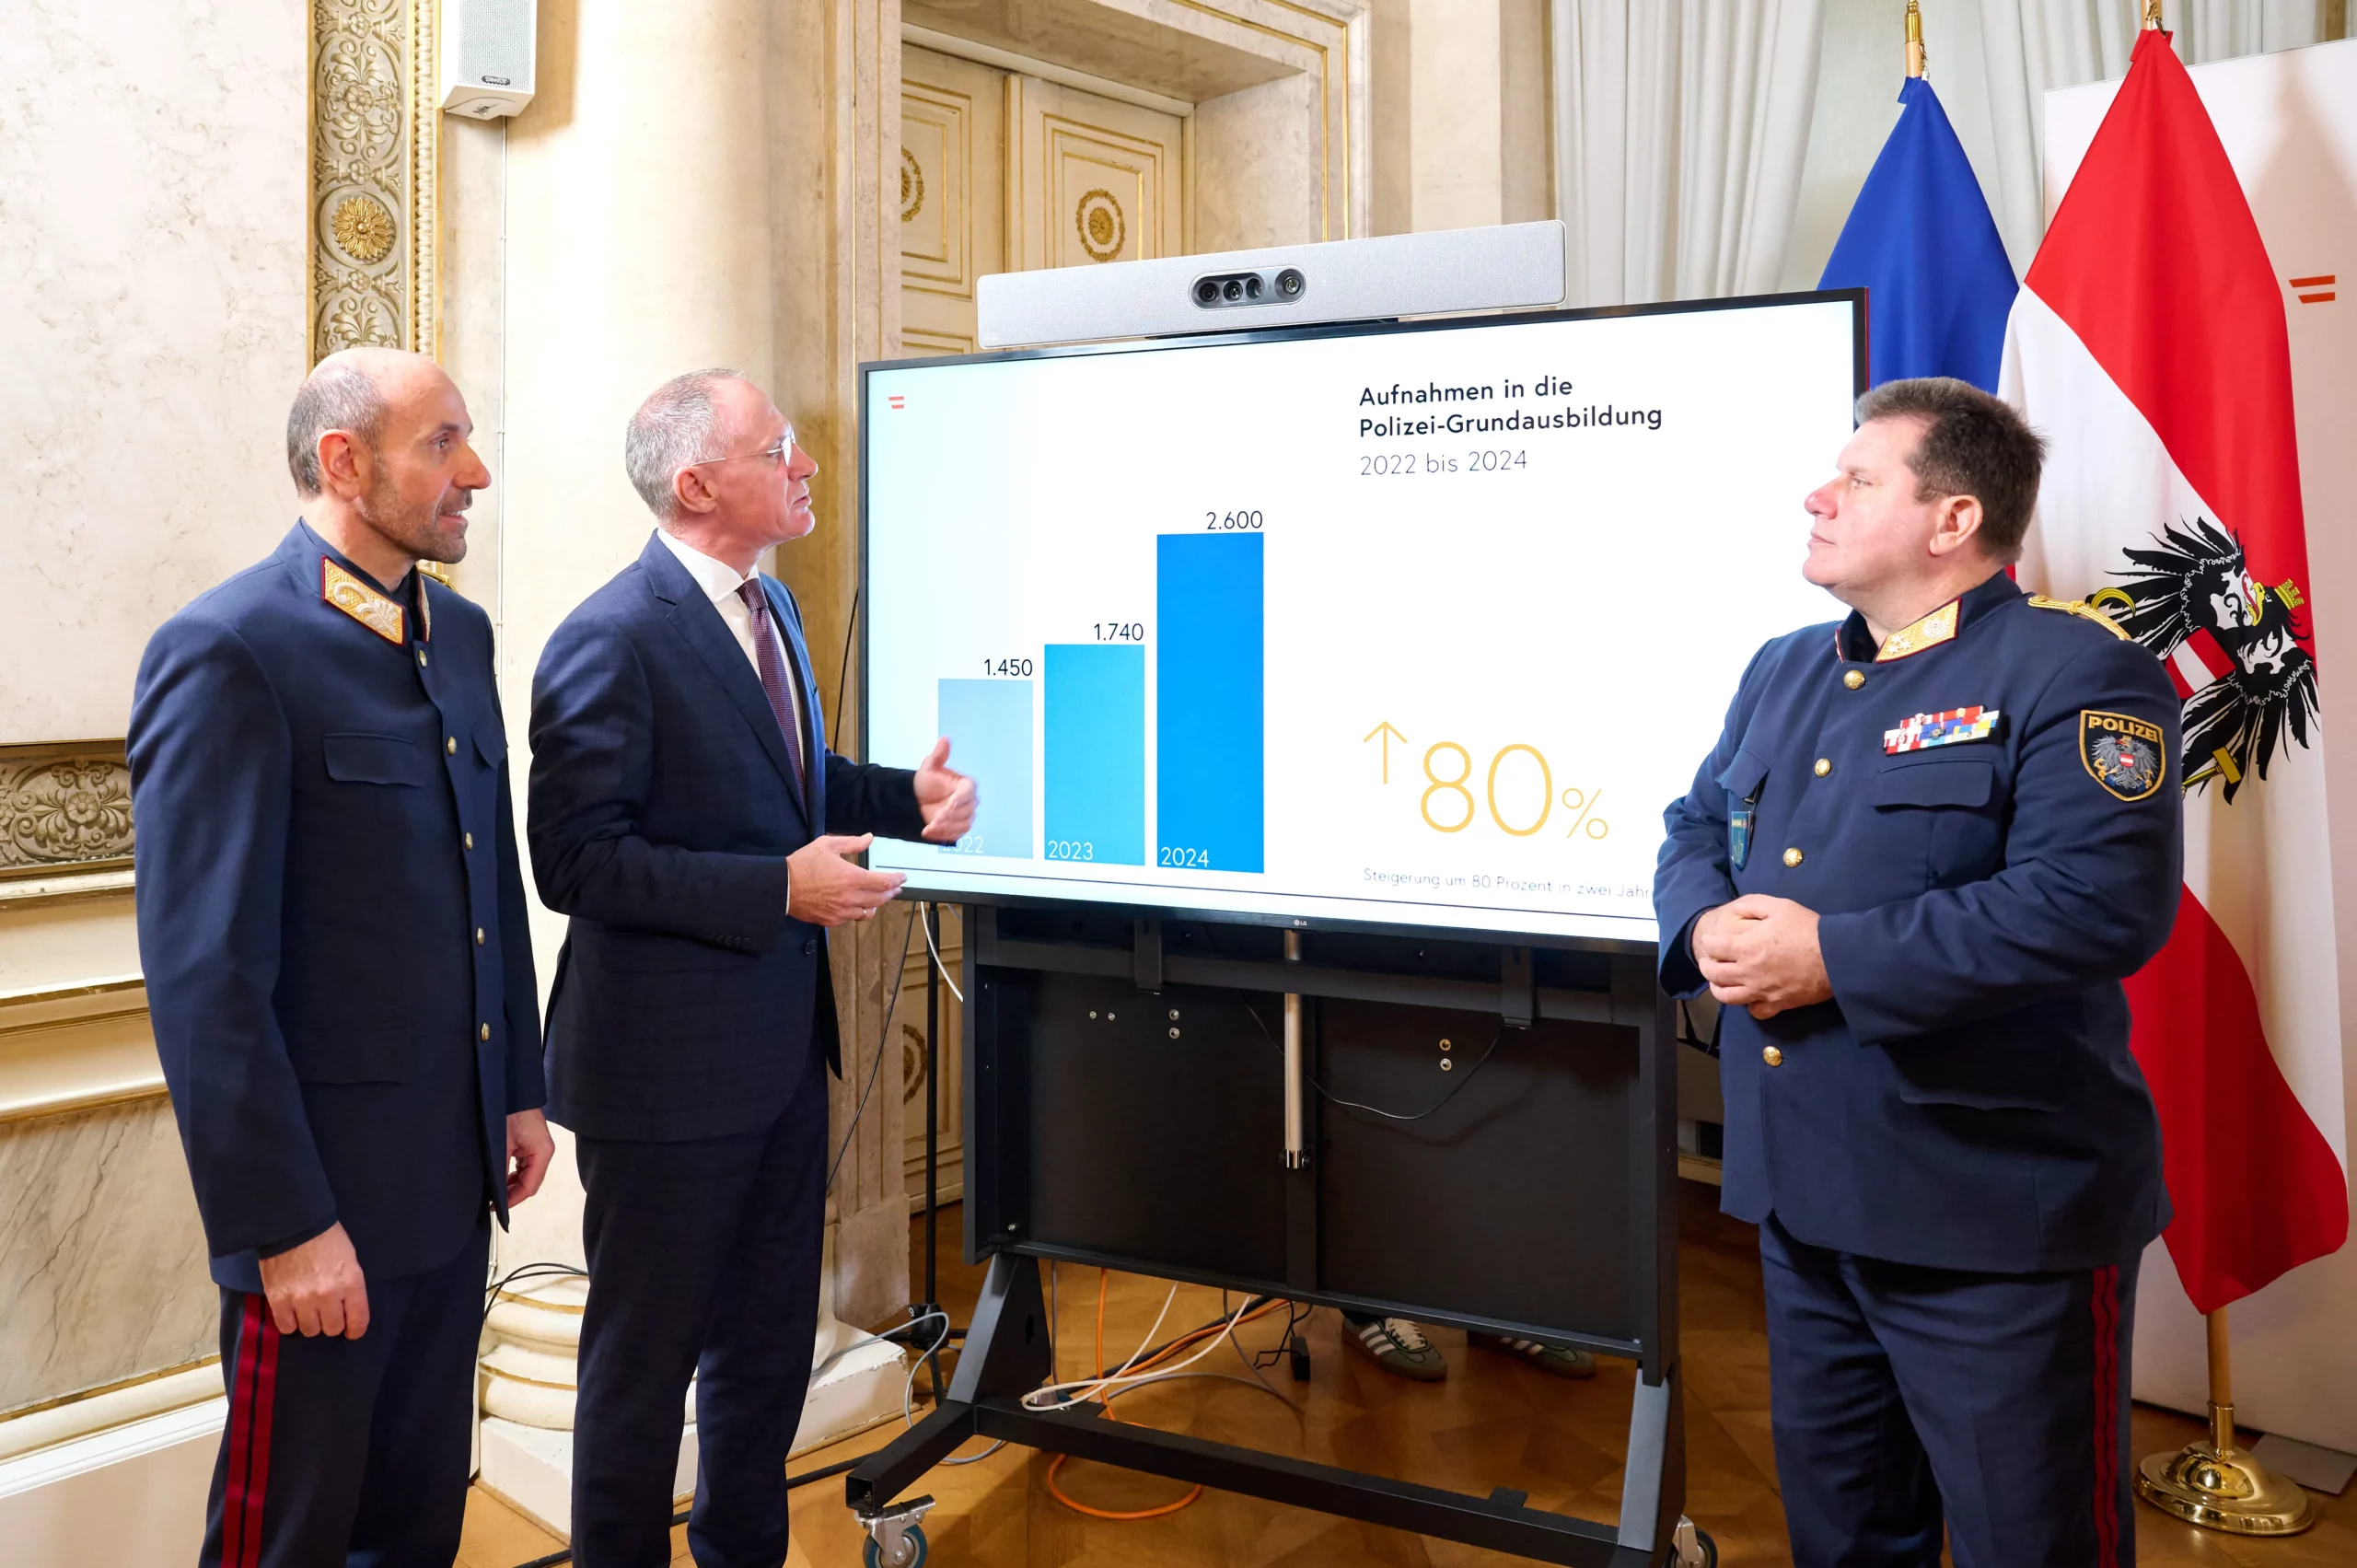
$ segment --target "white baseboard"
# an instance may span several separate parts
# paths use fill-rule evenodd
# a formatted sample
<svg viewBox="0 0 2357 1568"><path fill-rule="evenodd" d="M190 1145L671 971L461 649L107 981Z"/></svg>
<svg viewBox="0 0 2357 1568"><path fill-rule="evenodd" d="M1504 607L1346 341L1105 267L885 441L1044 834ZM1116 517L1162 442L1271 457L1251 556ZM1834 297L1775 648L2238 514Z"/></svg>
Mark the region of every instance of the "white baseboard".
<svg viewBox="0 0 2357 1568"><path fill-rule="evenodd" d="M0 1461L0 1537L8 1568L185 1568L196 1560L202 1545L205 1505L227 1402L219 1397Z"/></svg>

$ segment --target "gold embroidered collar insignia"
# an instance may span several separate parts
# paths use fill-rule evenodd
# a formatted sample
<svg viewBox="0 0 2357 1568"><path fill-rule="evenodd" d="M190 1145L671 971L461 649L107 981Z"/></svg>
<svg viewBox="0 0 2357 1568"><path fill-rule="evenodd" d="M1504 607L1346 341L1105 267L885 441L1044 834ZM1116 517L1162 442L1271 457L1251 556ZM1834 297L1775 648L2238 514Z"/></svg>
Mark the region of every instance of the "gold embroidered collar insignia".
<svg viewBox="0 0 2357 1568"><path fill-rule="evenodd" d="M380 594L323 553L321 598L397 646L405 645L405 611L401 605Z"/></svg>
<svg viewBox="0 0 2357 1568"><path fill-rule="evenodd" d="M1884 641L1875 656L1876 662L1887 662L1907 657L1955 638L1957 631L1960 600L1951 600L1915 622L1894 633Z"/></svg>

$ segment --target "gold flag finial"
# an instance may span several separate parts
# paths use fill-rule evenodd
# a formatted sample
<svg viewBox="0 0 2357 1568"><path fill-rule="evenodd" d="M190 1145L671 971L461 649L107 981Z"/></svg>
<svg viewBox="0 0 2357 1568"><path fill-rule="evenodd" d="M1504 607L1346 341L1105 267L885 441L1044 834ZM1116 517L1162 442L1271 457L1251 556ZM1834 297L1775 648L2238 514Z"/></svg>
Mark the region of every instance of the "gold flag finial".
<svg viewBox="0 0 2357 1568"><path fill-rule="evenodd" d="M1905 15L1907 51L1907 75L1911 78L1921 78L1926 75L1927 57L1923 38L1922 18L1918 0L1908 0Z"/></svg>
<svg viewBox="0 0 2357 1568"><path fill-rule="evenodd" d="M2148 29L2163 30L2165 27L2163 11L2163 0L2142 0L2142 26Z"/></svg>

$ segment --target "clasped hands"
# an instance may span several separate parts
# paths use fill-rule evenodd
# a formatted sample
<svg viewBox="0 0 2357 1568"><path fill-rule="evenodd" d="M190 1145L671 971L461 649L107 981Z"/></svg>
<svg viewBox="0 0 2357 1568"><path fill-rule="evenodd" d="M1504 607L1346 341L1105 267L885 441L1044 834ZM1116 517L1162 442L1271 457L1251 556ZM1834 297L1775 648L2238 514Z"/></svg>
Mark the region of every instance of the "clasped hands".
<svg viewBox="0 0 2357 1568"><path fill-rule="evenodd" d="M861 868L852 858L868 850L874 835L821 834L789 857L788 914L822 928L870 918L898 894L905 875ZM923 839L935 843L953 843L971 830L978 801L974 780L947 767L951 742L942 738L916 771L912 787L924 822Z"/></svg>
<svg viewBox="0 0 2357 1568"><path fill-rule="evenodd" d="M1752 894L1709 910L1695 922L1690 937L1691 953L1714 998L1724 1005L1744 1006L1754 1018L1764 1019L1782 1012L1831 999L1832 991L1818 943L1818 914L1791 900Z"/></svg>

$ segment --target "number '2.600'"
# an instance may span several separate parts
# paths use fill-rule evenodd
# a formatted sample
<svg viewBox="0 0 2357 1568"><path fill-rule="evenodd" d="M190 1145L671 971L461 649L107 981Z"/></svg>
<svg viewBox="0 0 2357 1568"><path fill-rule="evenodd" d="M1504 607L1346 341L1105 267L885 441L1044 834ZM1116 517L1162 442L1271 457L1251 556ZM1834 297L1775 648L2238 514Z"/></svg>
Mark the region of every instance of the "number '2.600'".
<svg viewBox="0 0 2357 1568"><path fill-rule="evenodd" d="M1263 516L1260 510L1239 510L1227 512L1206 511L1207 531L1241 531L1260 530L1263 527Z"/></svg>

